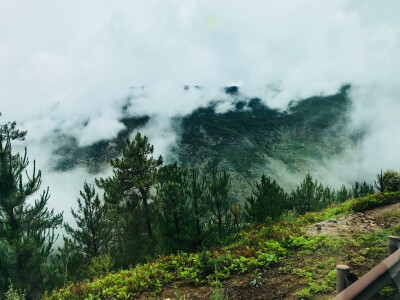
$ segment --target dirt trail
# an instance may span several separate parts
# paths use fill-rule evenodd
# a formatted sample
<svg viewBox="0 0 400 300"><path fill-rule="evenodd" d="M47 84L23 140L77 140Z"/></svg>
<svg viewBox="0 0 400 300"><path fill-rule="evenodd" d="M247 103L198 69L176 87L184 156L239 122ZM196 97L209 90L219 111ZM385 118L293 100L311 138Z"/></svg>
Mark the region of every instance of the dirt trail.
<svg viewBox="0 0 400 300"><path fill-rule="evenodd" d="M364 213L356 213L328 220L308 226L306 229L307 233L311 235L327 235L337 237L343 237L352 236L353 234L370 233L395 226L398 222L397 218L386 217L385 213L386 213L400 209L400 202L392 205L379 208L363 212Z"/></svg>

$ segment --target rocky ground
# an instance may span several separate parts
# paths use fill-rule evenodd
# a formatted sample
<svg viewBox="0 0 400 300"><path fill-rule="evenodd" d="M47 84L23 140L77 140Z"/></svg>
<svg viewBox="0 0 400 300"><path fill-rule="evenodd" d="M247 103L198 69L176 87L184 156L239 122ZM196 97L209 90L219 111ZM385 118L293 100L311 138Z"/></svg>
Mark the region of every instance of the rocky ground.
<svg viewBox="0 0 400 300"><path fill-rule="evenodd" d="M355 234L370 233L380 230L392 227L398 224L398 219L391 215L392 212L400 209L400 203L360 213L356 213L325 221L311 225L306 228L307 233L311 235L321 234L336 237L344 237L351 236Z"/></svg>

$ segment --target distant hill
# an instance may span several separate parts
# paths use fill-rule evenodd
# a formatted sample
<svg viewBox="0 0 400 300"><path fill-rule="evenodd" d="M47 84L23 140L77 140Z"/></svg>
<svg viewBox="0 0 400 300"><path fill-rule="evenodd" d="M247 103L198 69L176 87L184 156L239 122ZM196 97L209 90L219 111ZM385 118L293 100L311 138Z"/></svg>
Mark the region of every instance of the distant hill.
<svg viewBox="0 0 400 300"><path fill-rule="evenodd" d="M255 98L248 100L237 87L225 87L225 92L233 97L234 109L225 113L216 113L217 102L210 102L209 107L197 109L189 115L175 120L181 138L176 146L171 150L183 166L190 168L199 168L203 173L214 167L231 172L234 194L241 199L250 192L253 184L263 173L273 176L280 184L289 189L300 181L306 172L317 172L329 182L333 179L340 183L325 164L333 157L339 155L347 148L355 146L362 136L361 132L356 134L347 129L352 102L348 97L349 85L345 85L336 94L328 96L318 96L291 102L286 110L281 111L267 107L261 99ZM126 127L115 139L102 141L86 147L78 147L77 141L71 137L63 137L61 146L54 152L56 159L54 168L59 171L66 171L81 165L96 174L109 159L119 155L125 144L125 140L131 132L145 126L150 119L147 115L139 118L128 117L120 120Z"/></svg>

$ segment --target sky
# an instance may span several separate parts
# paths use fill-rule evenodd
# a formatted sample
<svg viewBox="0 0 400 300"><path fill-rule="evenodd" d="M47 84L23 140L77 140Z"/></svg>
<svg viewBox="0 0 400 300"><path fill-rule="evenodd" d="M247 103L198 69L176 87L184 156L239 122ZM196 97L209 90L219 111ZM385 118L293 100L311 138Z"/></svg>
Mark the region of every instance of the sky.
<svg viewBox="0 0 400 300"><path fill-rule="evenodd" d="M122 115L121 108L130 96L133 100L129 115L149 115L153 118L144 131L154 145L157 154L166 154L180 137L172 129L171 118L185 115L213 100L220 100L219 113L231 109L230 98L223 94L221 86L238 85L243 93L250 97L259 97L269 106L284 109L289 101L316 95L334 94L344 82L352 84L351 95L354 105L352 112L352 127L367 129L367 135L356 152L352 150L332 163L332 167L339 176L359 177L371 180L380 169L400 169L399 147L400 109L398 76L400 69L400 1L346 0L325 1L315 0L262 0L211 1L207 0L165 1L72 0L68 1L44 1L0 0L0 123L15 119L21 127L28 130L27 144L29 157L36 159L43 173L43 185L49 185L52 196L50 203L58 210L69 210L85 180L93 182L92 176L82 169L63 174L52 172L49 163L52 151L56 145L47 138L55 131L75 136L81 146L89 145L97 141L114 137L124 126L119 120ZM202 85L202 90L192 89L185 94L182 85ZM350 163L356 159L357 167Z"/></svg>

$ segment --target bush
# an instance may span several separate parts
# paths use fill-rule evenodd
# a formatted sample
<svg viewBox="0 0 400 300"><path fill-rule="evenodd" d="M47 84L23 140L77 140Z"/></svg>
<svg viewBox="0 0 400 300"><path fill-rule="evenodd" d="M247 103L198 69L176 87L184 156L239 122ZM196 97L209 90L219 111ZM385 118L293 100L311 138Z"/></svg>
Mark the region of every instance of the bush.
<svg viewBox="0 0 400 300"><path fill-rule="evenodd" d="M392 170L388 170L384 172L383 177L384 189L385 187L385 192L395 192L400 191L400 173L397 172Z"/></svg>
<svg viewBox="0 0 400 300"><path fill-rule="evenodd" d="M101 276L106 275L109 273L111 268L113 264L111 257L109 254L105 254L97 256L91 259L91 263L89 267L89 276L93 277L97 277Z"/></svg>
<svg viewBox="0 0 400 300"><path fill-rule="evenodd" d="M391 192L389 193L379 193L356 199L351 205L350 208L355 212L360 212L371 209L395 203L400 202L400 192Z"/></svg>
<svg viewBox="0 0 400 300"><path fill-rule="evenodd" d="M26 299L25 291L14 289L13 284L10 282L9 288L5 295L7 297L4 299L9 300L22 300Z"/></svg>

